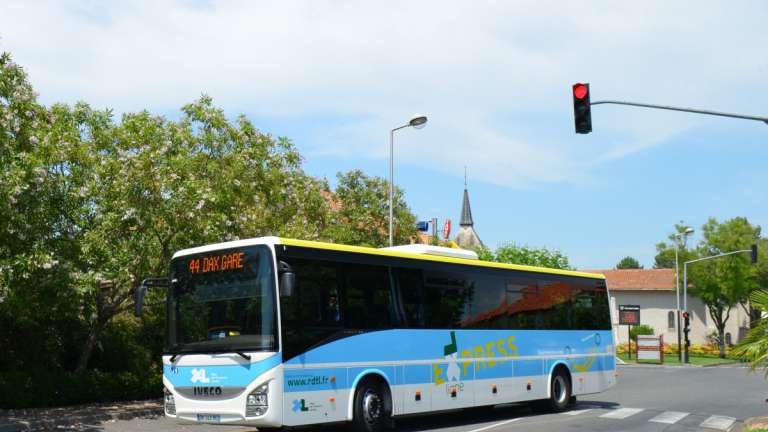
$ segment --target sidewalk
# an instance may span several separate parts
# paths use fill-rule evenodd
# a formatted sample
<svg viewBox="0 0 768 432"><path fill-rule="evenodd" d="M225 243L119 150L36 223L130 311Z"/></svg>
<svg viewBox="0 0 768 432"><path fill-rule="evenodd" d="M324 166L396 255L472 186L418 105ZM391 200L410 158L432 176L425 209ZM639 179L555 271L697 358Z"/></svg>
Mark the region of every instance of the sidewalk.
<svg viewBox="0 0 768 432"><path fill-rule="evenodd" d="M163 415L162 400L149 400L147 401L133 401L51 408L42 408L11 410L0 410L0 432L37 431L44 431L68 429L82 430L91 428L87 426L96 426L107 421L118 419L125 420L143 417L153 417Z"/></svg>

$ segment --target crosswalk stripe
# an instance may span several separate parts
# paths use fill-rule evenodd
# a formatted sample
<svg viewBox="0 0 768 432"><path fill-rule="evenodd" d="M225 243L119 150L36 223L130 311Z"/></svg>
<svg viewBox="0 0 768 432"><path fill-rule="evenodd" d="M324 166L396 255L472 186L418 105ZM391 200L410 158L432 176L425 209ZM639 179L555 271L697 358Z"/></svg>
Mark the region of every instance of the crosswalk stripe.
<svg viewBox="0 0 768 432"><path fill-rule="evenodd" d="M700 427L714 429L724 431L728 430L732 426L736 419L732 417L722 416L713 415L700 424Z"/></svg>
<svg viewBox="0 0 768 432"><path fill-rule="evenodd" d="M616 419L624 419L643 411L645 409L637 408L620 408L607 413L600 416L601 418Z"/></svg>
<svg viewBox="0 0 768 432"><path fill-rule="evenodd" d="M649 420L651 422L669 424L673 424L679 421L688 415L690 413L670 411L667 411L660 414Z"/></svg>
<svg viewBox="0 0 768 432"><path fill-rule="evenodd" d="M585 413L593 410L591 408L589 409L573 410L562 413L566 415L574 416Z"/></svg>

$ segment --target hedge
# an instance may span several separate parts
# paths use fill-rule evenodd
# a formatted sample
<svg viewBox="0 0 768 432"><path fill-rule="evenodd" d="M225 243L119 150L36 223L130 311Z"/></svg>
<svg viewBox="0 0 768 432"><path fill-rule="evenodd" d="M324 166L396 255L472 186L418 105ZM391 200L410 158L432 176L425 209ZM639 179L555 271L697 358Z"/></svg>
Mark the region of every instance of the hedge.
<svg viewBox="0 0 768 432"><path fill-rule="evenodd" d="M142 375L130 372L117 372L107 373L96 370L88 370L81 375L63 371L40 371L33 373L28 371L0 373L0 408L9 409L73 405L94 402L109 402L121 400L133 400L159 398L162 394L162 376L160 371L153 371Z"/></svg>
<svg viewBox="0 0 768 432"><path fill-rule="evenodd" d="M696 356L719 357L719 346L711 344L692 344L689 348L689 354ZM666 356L672 354L677 355L678 352L676 343L672 344L664 343L664 352ZM621 354L627 353L628 349L628 343L617 344L616 351ZM725 355L726 353L726 358L731 358L731 346L726 346ZM634 341L631 344L633 353L637 352L637 347Z"/></svg>

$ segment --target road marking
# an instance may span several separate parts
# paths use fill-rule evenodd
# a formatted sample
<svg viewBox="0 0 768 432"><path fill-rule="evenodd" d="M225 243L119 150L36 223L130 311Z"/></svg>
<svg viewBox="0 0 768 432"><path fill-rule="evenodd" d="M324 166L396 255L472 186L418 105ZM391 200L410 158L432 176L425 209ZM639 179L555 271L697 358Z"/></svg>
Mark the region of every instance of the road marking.
<svg viewBox="0 0 768 432"><path fill-rule="evenodd" d="M729 429L733 424L736 420L734 417L720 416L713 415L706 420L700 424L700 427L713 429L725 431Z"/></svg>
<svg viewBox="0 0 768 432"><path fill-rule="evenodd" d="M512 419L501 422L483 427L476 429L471 430L465 432L478 432L485 431L491 429L511 423L517 421L518 421L522 418L516 418Z"/></svg>
<svg viewBox="0 0 768 432"><path fill-rule="evenodd" d="M651 422L661 423L668 424L673 424L679 421L688 415L690 413L670 411L666 411L649 420Z"/></svg>
<svg viewBox="0 0 768 432"><path fill-rule="evenodd" d="M582 414L593 410L591 408L589 409L573 410L562 413L565 415L575 416L581 414Z"/></svg>
<svg viewBox="0 0 768 432"><path fill-rule="evenodd" d="M637 408L620 408L600 416L601 418L618 419L624 419L643 411L645 409Z"/></svg>

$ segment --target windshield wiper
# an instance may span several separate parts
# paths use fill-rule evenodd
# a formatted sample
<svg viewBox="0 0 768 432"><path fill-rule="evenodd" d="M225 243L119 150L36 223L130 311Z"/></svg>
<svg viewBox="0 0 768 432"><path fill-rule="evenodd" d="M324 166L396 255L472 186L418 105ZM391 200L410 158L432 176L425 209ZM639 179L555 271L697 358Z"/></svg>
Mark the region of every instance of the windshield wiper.
<svg viewBox="0 0 768 432"><path fill-rule="evenodd" d="M248 361L250 361L252 357L251 356L239 351L234 351L234 353L238 355L244 359ZM170 363L174 363L177 358L185 353L180 352L178 353L173 353L170 359ZM216 352L225 353L228 351L214 351L211 353L218 353Z"/></svg>

